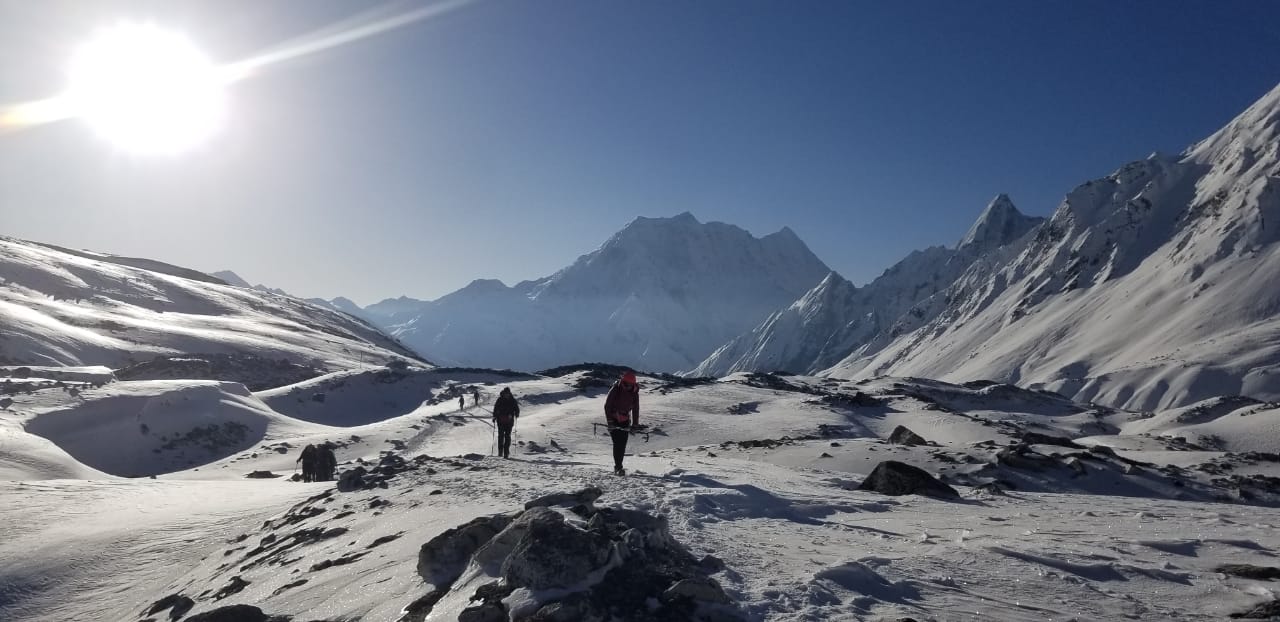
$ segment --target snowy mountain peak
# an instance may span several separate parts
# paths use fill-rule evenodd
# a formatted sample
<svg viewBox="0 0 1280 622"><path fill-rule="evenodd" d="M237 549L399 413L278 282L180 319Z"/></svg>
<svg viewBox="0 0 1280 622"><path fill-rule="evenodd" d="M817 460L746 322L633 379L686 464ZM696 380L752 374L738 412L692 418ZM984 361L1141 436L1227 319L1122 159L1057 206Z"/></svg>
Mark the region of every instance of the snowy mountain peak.
<svg viewBox="0 0 1280 622"><path fill-rule="evenodd" d="M1017 239L1044 220L1043 218L1025 216L1016 207L1008 195L1002 193L995 197L986 207L957 246L958 249L974 247L984 251L1004 246Z"/></svg>

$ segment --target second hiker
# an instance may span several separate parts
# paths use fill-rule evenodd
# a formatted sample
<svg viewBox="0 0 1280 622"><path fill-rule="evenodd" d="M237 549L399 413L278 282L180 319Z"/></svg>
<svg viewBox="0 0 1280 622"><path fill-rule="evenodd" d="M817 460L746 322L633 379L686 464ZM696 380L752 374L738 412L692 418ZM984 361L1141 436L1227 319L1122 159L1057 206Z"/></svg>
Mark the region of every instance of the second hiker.
<svg viewBox="0 0 1280 622"><path fill-rule="evenodd" d="M605 401L604 409L613 445L613 453L615 465L615 474L624 476L623 460L629 435L632 428L639 425L639 413L638 384L634 372L628 371L611 388Z"/></svg>
<svg viewBox="0 0 1280 622"><path fill-rule="evenodd" d="M498 432L498 452L501 457L509 458L511 441L511 433L520 410L517 402L509 388L503 388L493 407L493 418Z"/></svg>

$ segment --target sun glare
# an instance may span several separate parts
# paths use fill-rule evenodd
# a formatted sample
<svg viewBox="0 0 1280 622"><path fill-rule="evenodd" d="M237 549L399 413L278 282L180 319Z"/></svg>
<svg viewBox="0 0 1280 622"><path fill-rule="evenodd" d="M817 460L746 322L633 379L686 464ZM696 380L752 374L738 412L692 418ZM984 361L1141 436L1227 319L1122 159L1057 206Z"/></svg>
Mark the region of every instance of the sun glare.
<svg viewBox="0 0 1280 622"><path fill-rule="evenodd" d="M77 50L71 62L68 98L74 115L84 120L103 138L125 151L147 154L177 153L198 145L216 131L224 120L224 74L183 35L148 24L122 24L101 31Z"/></svg>

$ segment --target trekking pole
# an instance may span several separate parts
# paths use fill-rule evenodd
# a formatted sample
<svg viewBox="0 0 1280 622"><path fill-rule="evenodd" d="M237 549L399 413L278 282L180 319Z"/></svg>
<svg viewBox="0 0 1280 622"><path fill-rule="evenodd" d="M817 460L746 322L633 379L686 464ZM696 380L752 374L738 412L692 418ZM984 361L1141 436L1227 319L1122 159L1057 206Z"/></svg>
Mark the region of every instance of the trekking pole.
<svg viewBox="0 0 1280 622"><path fill-rule="evenodd" d="M496 454L497 447L496 444L496 427L492 427L491 434L492 439L491 448L491 456Z"/></svg>

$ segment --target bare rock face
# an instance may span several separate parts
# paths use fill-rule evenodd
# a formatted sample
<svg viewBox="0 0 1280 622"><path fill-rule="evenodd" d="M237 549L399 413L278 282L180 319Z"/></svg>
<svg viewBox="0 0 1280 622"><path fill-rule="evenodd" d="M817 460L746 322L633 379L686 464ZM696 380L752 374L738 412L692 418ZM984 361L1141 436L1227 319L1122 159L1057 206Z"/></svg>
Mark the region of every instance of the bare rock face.
<svg viewBox="0 0 1280 622"><path fill-rule="evenodd" d="M445 531L422 546L419 553L418 573L426 582L438 586L449 584L457 579L478 549L492 539L511 523L512 517L505 515L481 516L465 524Z"/></svg>
<svg viewBox="0 0 1280 622"><path fill-rule="evenodd" d="M872 472L859 486L859 490L868 490L894 496L913 494L943 498L956 498L960 496L957 491L920 468L896 461L883 461L876 466Z"/></svg>
<svg viewBox="0 0 1280 622"><path fill-rule="evenodd" d="M888 443L895 444L912 446L921 445L928 445L928 441L904 426L900 425L893 430L888 439Z"/></svg>

